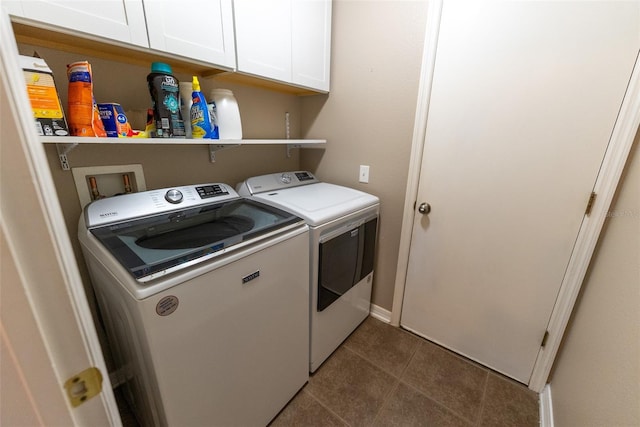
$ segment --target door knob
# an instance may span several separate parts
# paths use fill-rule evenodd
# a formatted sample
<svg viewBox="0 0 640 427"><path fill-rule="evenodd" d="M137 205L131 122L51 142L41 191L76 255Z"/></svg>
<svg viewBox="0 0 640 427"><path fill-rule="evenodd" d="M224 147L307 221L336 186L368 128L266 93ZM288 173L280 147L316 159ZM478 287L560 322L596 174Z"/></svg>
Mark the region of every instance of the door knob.
<svg viewBox="0 0 640 427"><path fill-rule="evenodd" d="M428 203L424 202L420 204L418 208L419 213L423 214L424 215L428 215L431 211L431 207Z"/></svg>

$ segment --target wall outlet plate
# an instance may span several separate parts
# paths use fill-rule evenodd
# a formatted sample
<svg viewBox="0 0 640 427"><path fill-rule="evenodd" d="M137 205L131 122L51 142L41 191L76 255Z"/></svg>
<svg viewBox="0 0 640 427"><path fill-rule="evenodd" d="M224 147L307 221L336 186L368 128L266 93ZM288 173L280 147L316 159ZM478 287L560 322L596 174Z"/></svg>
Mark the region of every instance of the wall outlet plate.
<svg viewBox="0 0 640 427"><path fill-rule="evenodd" d="M128 177L132 192L146 191L146 185L142 165L138 164L132 164L128 165L101 166L72 168L72 172L77 190L81 208L83 208L92 201L90 178L95 178L98 190L102 196L110 197L121 194L125 192L124 175Z"/></svg>

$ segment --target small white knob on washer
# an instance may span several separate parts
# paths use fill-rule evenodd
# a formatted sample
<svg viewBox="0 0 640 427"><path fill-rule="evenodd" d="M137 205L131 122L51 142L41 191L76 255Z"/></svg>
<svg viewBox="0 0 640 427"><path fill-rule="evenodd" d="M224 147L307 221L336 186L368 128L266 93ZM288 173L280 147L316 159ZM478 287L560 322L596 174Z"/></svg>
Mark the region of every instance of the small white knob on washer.
<svg viewBox="0 0 640 427"><path fill-rule="evenodd" d="M280 178L283 183L286 184L290 184L292 180L291 174L287 173L283 173Z"/></svg>
<svg viewBox="0 0 640 427"><path fill-rule="evenodd" d="M171 189L166 192L165 196L165 200L169 202L169 203L176 204L180 203L183 199L183 195L179 190L175 189Z"/></svg>

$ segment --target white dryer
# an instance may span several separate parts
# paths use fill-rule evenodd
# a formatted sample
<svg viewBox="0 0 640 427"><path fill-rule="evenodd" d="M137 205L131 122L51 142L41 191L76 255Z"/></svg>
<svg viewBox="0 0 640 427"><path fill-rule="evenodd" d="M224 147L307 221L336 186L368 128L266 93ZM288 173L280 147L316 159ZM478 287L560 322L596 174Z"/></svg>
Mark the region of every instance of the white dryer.
<svg viewBox="0 0 640 427"><path fill-rule="evenodd" d="M379 208L379 199L375 196L347 187L321 182L308 171L295 171L251 177L236 187L239 194L290 212L304 219L310 228L310 350L309 371L314 372L327 358L369 314L373 275Z"/></svg>

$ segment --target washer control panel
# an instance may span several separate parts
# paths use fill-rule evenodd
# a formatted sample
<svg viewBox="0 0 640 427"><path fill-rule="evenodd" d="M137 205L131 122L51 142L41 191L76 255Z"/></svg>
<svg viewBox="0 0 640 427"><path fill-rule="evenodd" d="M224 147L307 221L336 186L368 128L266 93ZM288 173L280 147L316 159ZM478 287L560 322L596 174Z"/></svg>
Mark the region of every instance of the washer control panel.
<svg viewBox="0 0 640 427"><path fill-rule="evenodd" d="M218 184L211 184L213 185L208 185L196 187L196 190L201 198L204 199L213 197L217 197L229 194L229 191L224 187Z"/></svg>
<svg viewBox="0 0 640 427"><path fill-rule="evenodd" d="M121 195L94 201L85 207L84 211L86 227L92 227L160 213L168 212L178 209L184 209L214 202L239 198L238 193L226 184L218 183L214 184L204 184L189 186L174 187Z"/></svg>

